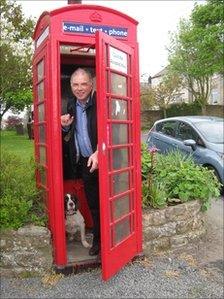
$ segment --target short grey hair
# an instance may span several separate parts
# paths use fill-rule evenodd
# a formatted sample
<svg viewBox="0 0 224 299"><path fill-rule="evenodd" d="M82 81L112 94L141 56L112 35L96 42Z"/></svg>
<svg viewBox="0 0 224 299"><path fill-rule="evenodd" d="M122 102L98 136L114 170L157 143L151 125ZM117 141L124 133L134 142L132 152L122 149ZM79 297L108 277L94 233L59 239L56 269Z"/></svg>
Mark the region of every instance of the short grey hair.
<svg viewBox="0 0 224 299"><path fill-rule="evenodd" d="M93 82L93 76L91 72L88 68L77 68L72 74L70 79L70 83L72 81L73 77L79 74L87 74L92 84Z"/></svg>

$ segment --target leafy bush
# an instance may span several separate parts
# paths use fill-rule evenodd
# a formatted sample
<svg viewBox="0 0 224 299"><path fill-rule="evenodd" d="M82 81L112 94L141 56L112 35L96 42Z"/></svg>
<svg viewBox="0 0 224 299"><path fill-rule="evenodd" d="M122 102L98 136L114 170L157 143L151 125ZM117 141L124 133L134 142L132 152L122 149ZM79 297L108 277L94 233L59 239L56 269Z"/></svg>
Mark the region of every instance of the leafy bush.
<svg viewBox="0 0 224 299"><path fill-rule="evenodd" d="M36 190L34 171L34 161L26 162L15 155L2 150L1 157L1 172L0 189L1 203L0 201L1 215L0 222L1 228L11 228L16 229L26 224L31 223L39 225L44 225L46 220L44 213L44 207L41 198L40 191Z"/></svg>
<svg viewBox="0 0 224 299"><path fill-rule="evenodd" d="M191 156L186 156L179 152L172 152L166 155L151 153L143 146L144 158L142 161L142 168L144 169L143 184L143 207L151 206L155 208L159 208L177 202L186 202L191 200L198 199L202 202L202 209L207 210L210 205L212 198L220 196L220 184L212 171L195 164ZM148 177L145 174L147 166L150 165L147 161L148 157L151 161L151 165L148 169Z"/></svg>
<svg viewBox="0 0 224 299"><path fill-rule="evenodd" d="M175 103L169 106L169 107L167 110L167 117L179 116L192 115L201 115L201 107L197 101L192 102L194 103Z"/></svg>
<svg viewBox="0 0 224 299"><path fill-rule="evenodd" d="M9 115L6 121L6 129L9 130L14 130L16 126L21 125L22 125L22 118L21 118L17 116L11 115L10 117Z"/></svg>

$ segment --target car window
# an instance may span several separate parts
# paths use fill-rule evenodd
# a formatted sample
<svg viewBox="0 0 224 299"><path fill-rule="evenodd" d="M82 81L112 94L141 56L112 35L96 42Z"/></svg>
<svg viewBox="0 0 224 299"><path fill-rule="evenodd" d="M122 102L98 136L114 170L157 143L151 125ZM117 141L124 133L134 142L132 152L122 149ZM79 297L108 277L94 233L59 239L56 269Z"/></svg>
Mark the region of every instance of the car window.
<svg viewBox="0 0 224 299"><path fill-rule="evenodd" d="M170 136L175 137L175 133L176 123L175 121L168 121L166 122L161 122L156 125L156 131L162 133L162 134Z"/></svg>
<svg viewBox="0 0 224 299"><path fill-rule="evenodd" d="M195 123L195 125L202 134L207 141L214 143L219 143L223 144L224 142L224 134L223 125L223 121L218 121L214 122L208 121L210 122L203 121L205 122L201 122Z"/></svg>
<svg viewBox="0 0 224 299"><path fill-rule="evenodd" d="M176 135L177 139L179 139L183 141L185 140L192 139L196 142L197 142L199 137L197 133L189 124L182 122L180 122L177 130L177 134Z"/></svg>

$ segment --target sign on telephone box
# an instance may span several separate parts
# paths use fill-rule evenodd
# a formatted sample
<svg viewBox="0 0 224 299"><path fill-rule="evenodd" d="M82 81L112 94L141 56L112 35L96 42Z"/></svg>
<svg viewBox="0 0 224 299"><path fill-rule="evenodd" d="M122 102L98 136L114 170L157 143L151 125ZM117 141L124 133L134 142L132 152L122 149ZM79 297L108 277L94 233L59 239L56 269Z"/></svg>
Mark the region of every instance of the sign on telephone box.
<svg viewBox="0 0 224 299"><path fill-rule="evenodd" d="M63 156L62 131L60 120L61 115L67 113L66 107L68 99L71 95L70 76L77 68L84 67L89 69L95 76L95 84L97 107L97 134L99 171L101 255L100 260L103 280L107 280L132 259L142 253L141 177L140 150L140 109L137 28L137 22L129 16L109 8L95 5L82 5L74 4L42 14L37 23L34 35L35 49L33 60L34 120L35 155L38 166L36 170L37 186L43 190L52 238L54 263L56 269L62 271L82 265L91 265L99 263L99 257L87 255L89 250L80 245L79 239L70 242L66 237L65 222L64 197L67 193L75 194L78 198L80 203L80 211L85 220L87 237L91 237L92 219L86 199L82 179L67 179L63 172L64 161Z"/></svg>

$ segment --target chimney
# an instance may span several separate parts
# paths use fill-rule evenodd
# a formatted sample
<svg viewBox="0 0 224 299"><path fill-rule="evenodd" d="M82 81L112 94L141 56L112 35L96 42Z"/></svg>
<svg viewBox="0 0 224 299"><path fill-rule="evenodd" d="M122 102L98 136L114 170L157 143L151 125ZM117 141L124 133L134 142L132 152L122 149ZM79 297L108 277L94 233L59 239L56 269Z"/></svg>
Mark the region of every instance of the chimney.
<svg viewBox="0 0 224 299"><path fill-rule="evenodd" d="M82 4L82 0L67 0L68 5L71 4Z"/></svg>

